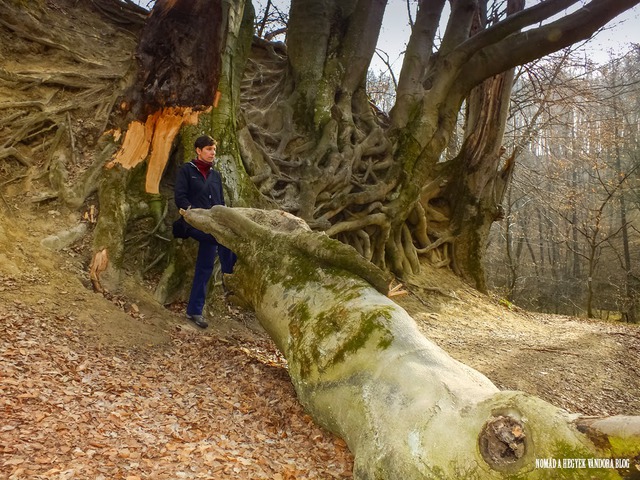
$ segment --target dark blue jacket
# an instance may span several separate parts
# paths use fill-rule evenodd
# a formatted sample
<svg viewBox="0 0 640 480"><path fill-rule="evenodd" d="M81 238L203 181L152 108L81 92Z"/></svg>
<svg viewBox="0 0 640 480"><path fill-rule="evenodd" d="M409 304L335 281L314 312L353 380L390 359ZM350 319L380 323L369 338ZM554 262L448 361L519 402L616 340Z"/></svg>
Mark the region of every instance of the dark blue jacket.
<svg viewBox="0 0 640 480"><path fill-rule="evenodd" d="M208 209L215 205L225 205L222 184L221 175L212 168L206 180L192 161L183 165L179 171L176 180L174 194L176 206L181 209L196 208Z"/></svg>
<svg viewBox="0 0 640 480"><path fill-rule="evenodd" d="M213 235L201 231L187 223L182 215L178 220L173 223L173 234L175 238L193 238L199 242L198 254L196 260L195 270L192 290L187 309L188 314L201 314L206 298L207 284L213 271L216 252L219 256L222 273L232 273L237 256L230 250L222 245L219 245ZM182 209L195 208L209 209L216 205L224 205L224 200L221 175L211 168L206 179L198 169L193 161L181 165L177 175L174 192L174 196L177 207Z"/></svg>

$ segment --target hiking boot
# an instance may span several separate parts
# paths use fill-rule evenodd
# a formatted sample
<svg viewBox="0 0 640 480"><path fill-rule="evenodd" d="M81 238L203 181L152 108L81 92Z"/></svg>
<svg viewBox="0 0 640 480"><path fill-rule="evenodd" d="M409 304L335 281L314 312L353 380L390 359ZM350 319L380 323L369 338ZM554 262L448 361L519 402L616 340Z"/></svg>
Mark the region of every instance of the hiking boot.
<svg viewBox="0 0 640 480"><path fill-rule="evenodd" d="M204 319L202 315L195 314L193 315L187 314L187 319L191 320L193 323L199 327L204 329L208 327L208 324Z"/></svg>

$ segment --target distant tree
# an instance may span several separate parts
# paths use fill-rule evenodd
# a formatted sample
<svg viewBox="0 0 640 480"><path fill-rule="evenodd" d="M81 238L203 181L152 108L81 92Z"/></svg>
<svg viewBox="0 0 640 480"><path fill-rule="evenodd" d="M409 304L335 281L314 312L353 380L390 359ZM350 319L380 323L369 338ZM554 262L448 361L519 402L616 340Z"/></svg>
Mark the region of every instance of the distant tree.
<svg viewBox="0 0 640 480"><path fill-rule="evenodd" d="M589 316L594 314L594 300L606 310L616 309L615 304L633 303L628 294L621 295L628 299L619 303L615 293L628 291L622 272L630 271L632 253L626 258L624 251L634 224L632 220L618 221L614 218L622 216L625 200L635 179L632 150L635 139L636 114L634 108L637 91L634 68L628 68L623 88L611 88L613 68L584 64L570 68L565 66L556 85L531 82L523 85L539 85L538 90L545 93L545 100L536 111L519 105L513 118L516 123L538 118L538 128L534 132L529 153L523 155L512 186L517 194L510 194L508 237L507 257L514 261L513 242L524 241L528 248L520 248L517 260L523 262L523 252L527 252L533 266L511 271L512 276L506 285L515 286L513 274L526 282L526 296L532 307L552 310L574 308L581 304ZM605 269L598 274L597 268L600 258L607 258ZM535 236L531 228L532 219L537 226L536 249L531 243ZM612 61L616 65L629 64L628 56ZM617 251L620 262L610 255ZM507 295L513 295L513 290L507 289ZM511 238L517 231L517 239Z"/></svg>
<svg viewBox="0 0 640 480"><path fill-rule="evenodd" d="M567 49L560 54L530 64L518 71L515 91L512 93L510 117L506 124L505 144L512 152L509 161L521 163L524 169L530 168L532 156L529 149L533 140L554 121L553 117L546 114L558 102L557 93L564 86L567 79L564 71L571 60L571 51ZM520 263L524 261L523 252L528 251L537 278L539 273L537 256L532 245L536 233L534 229L536 223L531 221L531 212L540 207L543 198L534 200L525 182L517 181L508 185L505 212L505 221L500 222L502 239L499 243L505 247L507 275L505 295L511 301L520 276ZM524 161L520 162L521 155L525 155ZM538 259L544 263L544 255Z"/></svg>
<svg viewBox="0 0 640 480"><path fill-rule="evenodd" d="M395 97L395 88L392 76L382 71L378 72L377 74L370 70L367 74L367 91L372 103L383 112L388 113L393 105Z"/></svg>
<svg viewBox="0 0 640 480"><path fill-rule="evenodd" d="M258 8L255 20L255 35L259 38L271 41L279 37L284 37L288 20L288 14L279 7L271 0L266 0L266 2L257 2Z"/></svg>

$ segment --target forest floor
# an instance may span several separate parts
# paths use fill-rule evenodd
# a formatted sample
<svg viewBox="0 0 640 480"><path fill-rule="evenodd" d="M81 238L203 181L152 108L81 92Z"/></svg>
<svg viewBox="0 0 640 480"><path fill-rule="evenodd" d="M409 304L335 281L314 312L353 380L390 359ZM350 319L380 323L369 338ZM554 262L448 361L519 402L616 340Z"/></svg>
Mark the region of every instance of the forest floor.
<svg viewBox="0 0 640 480"><path fill-rule="evenodd" d="M80 222L79 215L44 206L37 210L6 204L14 219L0 226L0 479L174 479L178 478L293 479L351 478L352 457L343 441L316 425L300 406L287 374L286 363L251 313L219 300L211 308L210 329L199 330L183 318L181 305L159 306L142 282L128 277L123 292L104 295L92 292L88 278L88 257L85 246L77 245L54 252L41 247L41 239ZM413 316L425 334L457 359L482 372L502 388L530 392L568 410L589 415L638 414L640 410L640 330L637 326L526 312L480 294L444 272L429 271L405 285L411 294L394 298Z"/></svg>

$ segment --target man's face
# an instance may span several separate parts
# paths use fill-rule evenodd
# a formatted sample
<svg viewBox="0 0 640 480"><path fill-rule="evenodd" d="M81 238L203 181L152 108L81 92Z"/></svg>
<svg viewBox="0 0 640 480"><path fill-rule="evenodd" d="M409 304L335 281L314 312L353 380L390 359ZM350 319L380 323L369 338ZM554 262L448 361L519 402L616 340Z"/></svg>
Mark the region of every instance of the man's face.
<svg viewBox="0 0 640 480"><path fill-rule="evenodd" d="M201 149L199 148L196 149L196 152L199 159L208 163L212 163L215 158L216 150L216 145L212 145L210 146L206 146Z"/></svg>

